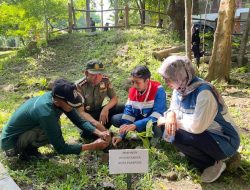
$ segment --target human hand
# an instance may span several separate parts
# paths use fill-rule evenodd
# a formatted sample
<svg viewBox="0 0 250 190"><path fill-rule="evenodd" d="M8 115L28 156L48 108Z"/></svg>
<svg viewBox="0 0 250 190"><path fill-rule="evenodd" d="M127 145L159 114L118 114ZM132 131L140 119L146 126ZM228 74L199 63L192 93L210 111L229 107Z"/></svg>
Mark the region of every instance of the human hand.
<svg viewBox="0 0 250 190"><path fill-rule="evenodd" d="M133 124L129 124L131 125L124 125L120 126L119 133L121 134L125 134L130 131L134 131L136 128L137 127Z"/></svg>
<svg viewBox="0 0 250 190"><path fill-rule="evenodd" d="M159 127L163 125L165 125L166 119L165 117L159 117L157 121L157 126Z"/></svg>
<svg viewBox="0 0 250 190"><path fill-rule="evenodd" d="M122 141L122 138L120 137L114 137L113 136L112 141L113 146L117 146L118 143Z"/></svg>
<svg viewBox="0 0 250 190"><path fill-rule="evenodd" d="M108 123L109 119L108 117L109 113L109 109L108 109L104 107L103 108L100 114L99 120L101 124L106 125L104 124Z"/></svg>
<svg viewBox="0 0 250 190"><path fill-rule="evenodd" d="M98 138L98 139L91 143L90 144L94 146L93 149L96 150L101 150L106 148L111 143L109 142L108 142L100 138Z"/></svg>
<svg viewBox="0 0 250 190"><path fill-rule="evenodd" d="M167 115L166 119L165 120L165 132L166 134L171 136L175 136L176 130L178 130L177 121L175 112L169 112Z"/></svg>
<svg viewBox="0 0 250 190"><path fill-rule="evenodd" d="M109 131L108 130L104 131L100 132L100 133L99 137L109 143L111 142L111 135Z"/></svg>

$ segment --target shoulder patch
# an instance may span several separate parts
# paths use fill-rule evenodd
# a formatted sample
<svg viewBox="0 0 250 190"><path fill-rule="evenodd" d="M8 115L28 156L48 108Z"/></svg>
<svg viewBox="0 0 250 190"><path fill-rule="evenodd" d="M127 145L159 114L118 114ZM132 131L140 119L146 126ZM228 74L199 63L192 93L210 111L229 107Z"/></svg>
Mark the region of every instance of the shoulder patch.
<svg viewBox="0 0 250 190"><path fill-rule="evenodd" d="M106 87L105 83L104 82L100 82L100 89L105 89Z"/></svg>
<svg viewBox="0 0 250 190"><path fill-rule="evenodd" d="M82 79L76 82L78 83L75 83L79 86L82 86L87 83L87 79L85 78Z"/></svg>

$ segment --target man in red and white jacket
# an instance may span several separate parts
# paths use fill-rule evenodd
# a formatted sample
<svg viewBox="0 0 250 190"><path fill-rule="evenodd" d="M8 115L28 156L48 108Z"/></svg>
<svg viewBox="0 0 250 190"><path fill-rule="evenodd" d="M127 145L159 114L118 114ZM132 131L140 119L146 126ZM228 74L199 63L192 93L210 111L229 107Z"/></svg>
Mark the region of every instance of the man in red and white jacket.
<svg viewBox="0 0 250 190"><path fill-rule="evenodd" d="M113 137L112 141L114 146L118 143L122 141L122 140L129 131L134 131L141 132L146 130L146 125L149 120L152 120L153 123L156 123L159 117L161 117L166 110L166 94L163 88L160 83L156 81L150 80L151 74L149 70L146 66L137 66L132 70L131 75L131 81L133 86L130 88L127 103L126 102L124 113L113 116L112 122L115 126L121 128L119 129L120 137Z"/></svg>

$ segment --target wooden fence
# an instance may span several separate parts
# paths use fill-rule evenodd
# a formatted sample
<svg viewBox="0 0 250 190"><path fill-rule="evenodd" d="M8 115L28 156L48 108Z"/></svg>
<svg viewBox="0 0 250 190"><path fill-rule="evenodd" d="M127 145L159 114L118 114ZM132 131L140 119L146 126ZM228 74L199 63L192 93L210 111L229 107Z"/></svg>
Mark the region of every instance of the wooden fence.
<svg viewBox="0 0 250 190"><path fill-rule="evenodd" d="M103 8L101 5L101 10L91 10L88 6L86 10L84 9L75 9L73 4L73 0L69 0L68 5L68 27L63 28L61 29L52 30L50 33L58 32L63 30L69 32L67 33L72 33L73 30L89 30L94 28L98 28L103 29L107 27L110 28L123 28L127 29L131 26L150 27L157 27L156 25L144 24L134 24L130 23L129 19L129 15L131 10L136 11L143 11L146 13L153 13L158 15L158 23L159 23L162 16L162 15L167 16L167 14L159 11L155 11L151 10L134 8L127 6L123 8L118 8L103 10ZM115 22L113 26L104 26L103 23L103 13L106 12L110 12L110 11L114 12L115 18ZM88 14L92 12L100 12L101 14L101 26L90 26L90 14ZM82 27L78 27L76 21L76 12L79 12L86 13L86 25L88 26ZM118 24L118 12L123 12L124 18L124 25L122 25ZM201 22L207 22L214 23L213 25L212 23L214 30L216 26L216 24L214 20L204 19L193 18L192 20L198 20ZM236 19L236 23L242 23L247 21L237 20ZM240 35L242 34L238 32L233 34L234 35ZM48 18L48 23L51 27L53 29L53 26L49 23L49 19ZM160 10L160 8L158 5L158 10Z"/></svg>
<svg viewBox="0 0 250 190"><path fill-rule="evenodd" d="M158 14L158 21L160 21L161 17L161 15L166 15L168 14L157 11L148 10L146 9L130 8L127 6L126 6L122 9L120 8L104 10L103 9L99 10L92 10L76 9L74 8L72 0L70 1L72 2L68 3L68 13L69 17L68 24L68 32L70 33L74 30L86 30L94 28L99 28L103 29L106 27L104 26L103 25L103 12L107 12L111 11L115 12L115 24L112 26L108 26L108 28L124 28L128 29L131 26L153 27L157 27L152 25L146 24L131 24L129 20L129 14L130 10L141 11L145 11L145 12ZM87 16L88 12L89 14L91 12L100 12L101 14L101 26L90 26L89 23L89 16ZM77 27L76 20L76 12L79 12L86 13L86 19L87 26L85 27ZM118 19L118 13L119 11L123 12L124 16L124 27L123 25L119 25L117 21Z"/></svg>

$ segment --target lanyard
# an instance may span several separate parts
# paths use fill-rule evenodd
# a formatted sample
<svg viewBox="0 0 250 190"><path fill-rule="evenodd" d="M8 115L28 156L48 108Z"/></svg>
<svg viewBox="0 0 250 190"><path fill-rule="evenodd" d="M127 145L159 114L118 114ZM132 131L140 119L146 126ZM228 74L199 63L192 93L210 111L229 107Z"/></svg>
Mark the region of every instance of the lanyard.
<svg viewBox="0 0 250 190"><path fill-rule="evenodd" d="M143 102L143 103L138 105L138 106L140 110L140 114L141 114L145 117L142 112L142 110L144 106L146 101L147 101L149 94L151 90L151 83L150 81L149 86L147 90L147 93ZM138 91L136 91L136 101L139 102L138 99Z"/></svg>

